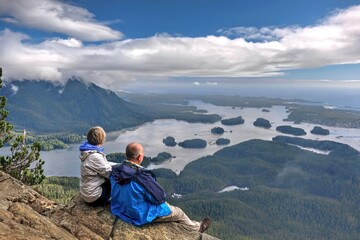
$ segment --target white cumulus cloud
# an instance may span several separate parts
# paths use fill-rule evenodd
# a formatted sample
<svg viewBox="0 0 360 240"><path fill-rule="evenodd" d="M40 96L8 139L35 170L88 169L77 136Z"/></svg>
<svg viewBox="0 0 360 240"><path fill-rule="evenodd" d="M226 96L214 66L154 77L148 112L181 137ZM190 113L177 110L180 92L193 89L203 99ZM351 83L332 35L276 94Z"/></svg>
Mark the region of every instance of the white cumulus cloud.
<svg viewBox="0 0 360 240"><path fill-rule="evenodd" d="M13 23L37 29L53 32L61 33L82 40L89 41L116 40L122 38L122 33L112 29L94 19L94 15L87 10L83 8L54 0L0 0L0 16L4 16L2 20L9 23Z"/></svg>
<svg viewBox="0 0 360 240"><path fill-rule="evenodd" d="M70 47L82 47L83 45L84 44L80 41L74 38L70 38L66 39L56 39L50 40L50 42L63 44L64 45Z"/></svg>
<svg viewBox="0 0 360 240"><path fill-rule="evenodd" d="M120 88L126 82L136 79L165 79L171 77L213 77L224 78L282 76L285 70L309 68L341 64L360 64L360 6L355 6L334 13L315 25L303 27L276 28L260 29L260 34L271 36L265 41L252 42L243 37L232 39L226 36L182 37L176 37L163 34L148 38L119 40L97 44L88 44L82 42L83 38L72 37L64 39L54 39L46 40L40 43L33 43L29 41L30 36L7 29L0 32L0 62L4 70L4 77L8 79L12 78L21 79L44 79L56 82L62 82L72 76L80 76L85 80L94 82L102 86ZM250 29L250 32L256 33L256 29ZM44 1L48 3L58 3L54 1Z"/></svg>

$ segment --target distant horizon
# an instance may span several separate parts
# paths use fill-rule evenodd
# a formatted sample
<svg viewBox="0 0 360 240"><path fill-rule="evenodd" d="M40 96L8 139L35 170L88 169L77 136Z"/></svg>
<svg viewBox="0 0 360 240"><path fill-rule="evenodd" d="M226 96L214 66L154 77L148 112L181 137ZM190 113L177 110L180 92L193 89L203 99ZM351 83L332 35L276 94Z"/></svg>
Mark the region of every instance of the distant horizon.
<svg viewBox="0 0 360 240"><path fill-rule="evenodd" d="M120 92L138 94L164 94L203 95L217 95L251 97L279 98L291 100L302 100L315 103L318 103L327 107L333 107L341 109L346 109L360 111L360 103L358 100L360 89L360 81L350 81L346 84L335 81L299 81L289 82L279 79L271 84L266 84L259 82L243 82L225 81L213 82L209 78L206 82L191 82L193 81L172 83L160 82L153 83L145 82L135 82L132 84L126 85L122 88L104 88L120 94ZM18 87L14 81L5 81L5 85L9 85L14 94L16 94ZM59 93L63 92L64 86L54 83L59 89ZM81 79L77 79L85 84L89 83ZM98 84L94 83L100 87Z"/></svg>
<svg viewBox="0 0 360 240"><path fill-rule="evenodd" d="M229 95L233 96L238 95L244 97L256 97L279 98L293 100L297 99L312 102L322 103L327 106L335 106L342 109L348 109L360 111L360 103L358 100L360 89L351 87L340 87L336 84L330 84L311 86L305 84L301 86L294 84L281 85L281 83L274 85L265 85L237 83L206 84L199 84L197 85L189 83L190 84L179 84L175 86L170 84L158 86L149 84L145 86L138 84L130 85L121 89L111 89L114 91L124 92L138 94L181 94L204 95Z"/></svg>

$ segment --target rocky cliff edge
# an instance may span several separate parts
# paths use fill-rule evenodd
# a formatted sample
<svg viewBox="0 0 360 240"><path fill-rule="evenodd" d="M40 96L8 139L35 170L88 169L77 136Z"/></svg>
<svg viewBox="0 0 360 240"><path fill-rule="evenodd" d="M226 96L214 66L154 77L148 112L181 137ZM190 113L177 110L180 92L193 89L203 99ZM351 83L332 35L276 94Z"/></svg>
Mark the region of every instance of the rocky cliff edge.
<svg viewBox="0 0 360 240"><path fill-rule="evenodd" d="M186 230L178 223L163 223L151 224L141 227L136 227L126 223L114 217L111 213L108 205L100 207L91 207L86 204L77 196L66 206L59 205L41 195L30 187L23 184L5 173L0 171L0 239L29 240L51 239L62 240L80 239L83 240L99 240L103 239L112 240L134 240L138 239L145 240L193 240L197 239L210 240L214 240L218 239L205 234L200 234L196 232L190 232Z"/></svg>

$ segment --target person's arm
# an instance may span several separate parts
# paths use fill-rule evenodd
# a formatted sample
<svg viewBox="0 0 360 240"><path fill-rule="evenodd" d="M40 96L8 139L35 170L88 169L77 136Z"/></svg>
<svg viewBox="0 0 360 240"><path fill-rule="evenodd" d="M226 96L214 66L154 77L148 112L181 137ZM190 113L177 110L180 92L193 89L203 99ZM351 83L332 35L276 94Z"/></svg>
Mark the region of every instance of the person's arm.
<svg viewBox="0 0 360 240"><path fill-rule="evenodd" d="M109 178L112 171L112 164L109 163L106 159L106 157L101 154L92 154L92 155L88 157L91 157L91 166L93 169L93 170L104 177Z"/></svg>
<svg viewBox="0 0 360 240"><path fill-rule="evenodd" d="M159 204L165 202L165 197L166 195L164 190L156 181L151 175L151 173L152 172L144 170L146 171L143 171L139 174L137 174L135 179L134 180L143 187L144 187L146 193L145 196L147 200L153 204Z"/></svg>
<svg viewBox="0 0 360 240"><path fill-rule="evenodd" d="M155 199L150 195L152 194L149 194L144 188L144 195L146 200L155 205L159 205L158 204Z"/></svg>
<svg viewBox="0 0 360 240"><path fill-rule="evenodd" d="M107 162L112 166L114 166L120 164L122 163L118 163L109 161Z"/></svg>

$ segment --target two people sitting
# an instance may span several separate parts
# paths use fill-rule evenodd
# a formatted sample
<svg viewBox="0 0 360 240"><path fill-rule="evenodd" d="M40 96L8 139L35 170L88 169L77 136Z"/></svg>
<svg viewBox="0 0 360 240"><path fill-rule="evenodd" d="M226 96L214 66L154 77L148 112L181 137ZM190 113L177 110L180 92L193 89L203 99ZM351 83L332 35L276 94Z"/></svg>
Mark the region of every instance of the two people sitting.
<svg viewBox="0 0 360 240"><path fill-rule="evenodd" d="M201 233L207 230L212 222L209 218L204 218L201 222L193 221L179 208L171 205L165 201L165 192L161 186L157 183L155 174L147 169L141 166L144 156L144 149L142 145L134 142L129 144L126 148L126 155L127 159L121 164L112 163L107 161L106 157L101 147L105 141L106 135L104 130L100 127L94 127L89 130L86 142L80 146L81 171L80 192L83 199L92 206L96 206L104 204L111 198L111 212L124 221L132 224L138 226L154 222L178 222L191 231L197 231Z"/></svg>

